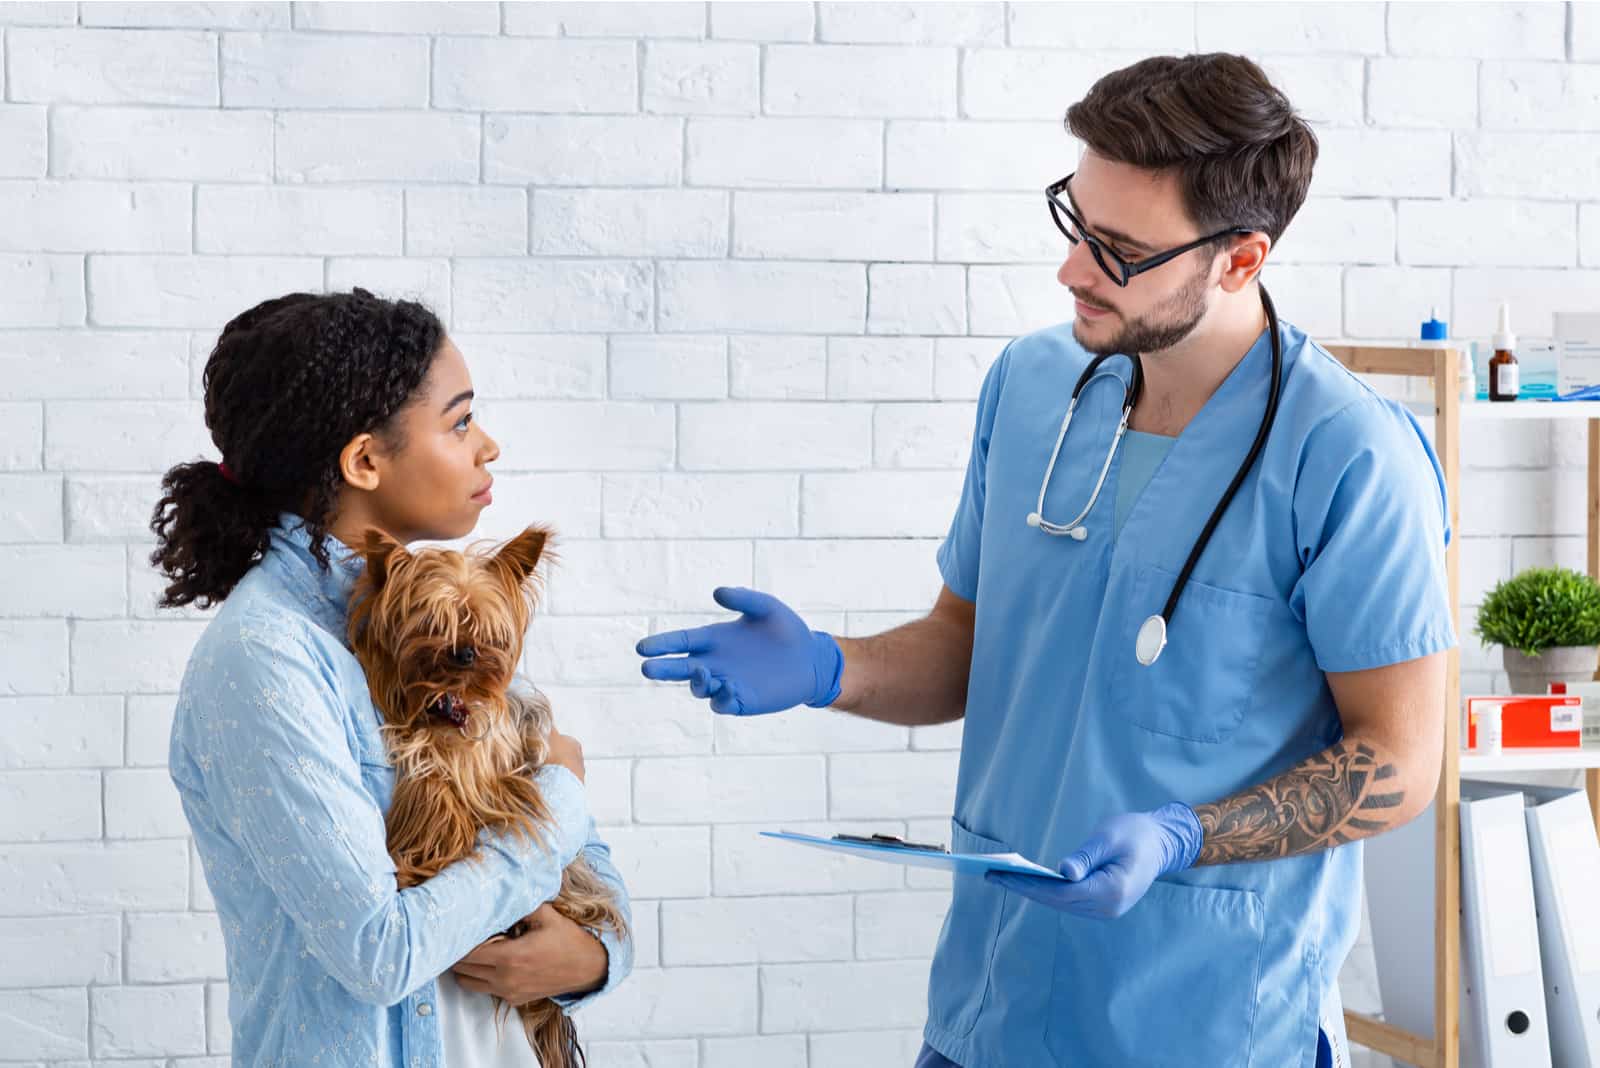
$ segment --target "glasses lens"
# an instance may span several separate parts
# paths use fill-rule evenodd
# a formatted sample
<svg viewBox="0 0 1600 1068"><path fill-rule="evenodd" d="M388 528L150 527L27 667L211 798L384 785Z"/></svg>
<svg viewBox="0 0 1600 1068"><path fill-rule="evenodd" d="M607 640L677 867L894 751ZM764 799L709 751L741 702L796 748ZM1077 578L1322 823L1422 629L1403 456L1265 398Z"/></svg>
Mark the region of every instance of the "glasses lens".
<svg viewBox="0 0 1600 1068"><path fill-rule="evenodd" d="M1119 286L1126 286L1128 277L1123 262L1111 250L1107 249L1096 240L1090 238L1088 242L1092 255L1107 276Z"/></svg>
<svg viewBox="0 0 1600 1068"><path fill-rule="evenodd" d="M1086 242L1093 256L1105 274L1119 286L1126 286L1128 276L1124 262L1112 251L1101 244L1097 239L1085 233L1068 210L1053 196L1047 195L1047 203L1054 223L1073 246L1082 241Z"/></svg>
<svg viewBox="0 0 1600 1068"><path fill-rule="evenodd" d="M1053 197L1047 196L1047 205L1054 223L1071 244L1076 245L1079 240L1079 235L1069 216Z"/></svg>

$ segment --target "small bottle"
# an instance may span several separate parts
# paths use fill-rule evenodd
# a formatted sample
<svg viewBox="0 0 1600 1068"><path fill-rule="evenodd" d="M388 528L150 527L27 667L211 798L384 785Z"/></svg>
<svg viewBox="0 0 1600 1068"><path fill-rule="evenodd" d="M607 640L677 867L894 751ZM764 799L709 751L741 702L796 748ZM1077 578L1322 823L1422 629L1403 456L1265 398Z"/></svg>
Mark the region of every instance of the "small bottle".
<svg viewBox="0 0 1600 1068"><path fill-rule="evenodd" d="M1515 335L1511 332L1509 303L1501 303L1498 326L1493 336L1492 343L1494 351L1488 366L1489 374L1489 400L1496 402L1517 400L1520 390L1519 365L1514 353Z"/></svg>
<svg viewBox="0 0 1600 1068"><path fill-rule="evenodd" d="M1494 702L1485 702L1483 707L1476 712L1476 745L1473 751L1485 755L1499 754L1503 751L1502 720L1502 705Z"/></svg>
<svg viewBox="0 0 1600 1068"><path fill-rule="evenodd" d="M1413 343L1414 347L1439 349L1452 347L1449 339L1447 323L1437 318L1437 306L1430 308L1430 319L1421 324L1419 340ZM1470 350L1463 349L1461 353L1459 372L1460 397L1462 404L1476 401L1477 388L1474 364Z"/></svg>

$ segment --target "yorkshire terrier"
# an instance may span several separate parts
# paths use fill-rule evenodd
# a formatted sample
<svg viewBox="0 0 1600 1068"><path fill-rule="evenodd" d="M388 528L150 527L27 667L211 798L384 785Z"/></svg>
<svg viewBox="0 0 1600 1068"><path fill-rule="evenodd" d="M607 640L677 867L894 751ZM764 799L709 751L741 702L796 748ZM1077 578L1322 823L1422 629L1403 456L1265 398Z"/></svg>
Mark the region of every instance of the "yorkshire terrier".
<svg viewBox="0 0 1600 1068"><path fill-rule="evenodd" d="M487 828L527 838L542 846L551 815L531 774L547 761L553 720L547 699L511 688L536 598L536 569L550 537L549 529L532 526L497 550L459 552L429 547L414 553L378 530L369 531L362 551L367 565L351 595L348 636L384 722L381 728L396 774L393 801L387 816L387 845L402 889L422 883L451 864L475 855L479 832ZM625 932L625 920L608 887L580 856L565 871L553 908L583 926ZM513 1007L543 1068L576 1068L585 1061L572 1021L554 1001L547 999ZM505 933L514 938L526 933L526 918ZM505 1006L496 999L495 1020L498 1032Z"/></svg>

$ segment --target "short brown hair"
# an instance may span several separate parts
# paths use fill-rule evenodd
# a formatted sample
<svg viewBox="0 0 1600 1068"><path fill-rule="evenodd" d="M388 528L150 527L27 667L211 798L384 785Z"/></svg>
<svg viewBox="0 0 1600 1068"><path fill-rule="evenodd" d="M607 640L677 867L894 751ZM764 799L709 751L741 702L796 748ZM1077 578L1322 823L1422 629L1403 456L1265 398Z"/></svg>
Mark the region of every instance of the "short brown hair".
<svg viewBox="0 0 1600 1068"><path fill-rule="evenodd" d="M1239 226L1266 232L1275 244L1304 201L1318 152L1316 136L1256 63L1239 55L1213 53L1200 55L1151 57L1100 78L1083 99L1068 109L1064 123L1071 134L1100 156L1144 169L1177 172L1186 210L1203 233Z"/></svg>

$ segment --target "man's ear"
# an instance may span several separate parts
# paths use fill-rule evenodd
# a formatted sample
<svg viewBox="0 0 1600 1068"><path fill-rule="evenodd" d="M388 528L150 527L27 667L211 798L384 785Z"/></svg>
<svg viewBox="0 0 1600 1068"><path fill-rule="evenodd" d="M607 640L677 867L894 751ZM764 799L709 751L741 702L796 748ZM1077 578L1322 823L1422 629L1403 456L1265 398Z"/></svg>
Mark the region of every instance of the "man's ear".
<svg viewBox="0 0 1600 1068"><path fill-rule="evenodd" d="M544 552L551 533L546 527L530 526L495 552L494 563L506 573L513 583L520 585L534 571Z"/></svg>
<svg viewBox="0 0 1600 1068"><path fill-rule="evenodd" d="M410 558L410 553L401 543L377 528L369 528L366 532L362 552L366 561L366 567L375 589L381 589L394 569Z"/></svg>
<svg viewBox="0 0 1600 1068"><path fill-rule="evenodd" d="M1225 292L1237 292L1259 277L1268 254L1273 246L1271 238L1264 232L1257 231L1235 237L1225 253L1226 258L1219 283Z"/></svg>

